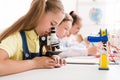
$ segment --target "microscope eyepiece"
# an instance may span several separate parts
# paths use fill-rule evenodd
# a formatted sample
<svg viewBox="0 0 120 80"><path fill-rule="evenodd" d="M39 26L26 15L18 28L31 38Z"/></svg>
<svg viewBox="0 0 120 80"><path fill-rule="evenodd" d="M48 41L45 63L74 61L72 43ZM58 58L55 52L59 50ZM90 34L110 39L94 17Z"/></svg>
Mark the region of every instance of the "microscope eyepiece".
<svg viewBox="0 0 120 80"><path fill-rule="evenodd" d="M54 33L56 33L56 31L54 27L52 27L51 30L51 34Z"/></svg>

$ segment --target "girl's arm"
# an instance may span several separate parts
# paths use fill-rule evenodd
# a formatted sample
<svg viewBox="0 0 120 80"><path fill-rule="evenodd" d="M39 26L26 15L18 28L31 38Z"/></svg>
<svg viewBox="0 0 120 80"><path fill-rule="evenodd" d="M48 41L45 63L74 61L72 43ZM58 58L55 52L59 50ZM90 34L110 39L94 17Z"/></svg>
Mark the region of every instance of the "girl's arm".
<svg viewBox="0 0 120 80"><path fill-rule="evenodd" d="M59 65L54 63L56 62L52 59L48 57L37 57L31 60L24 60L18 61L14 60L10 60L8 56L7 52L1 49L0 50L0 76L5 75L16 73L25 71L33 69L42 68L54 68L54 67Z"/></svg>

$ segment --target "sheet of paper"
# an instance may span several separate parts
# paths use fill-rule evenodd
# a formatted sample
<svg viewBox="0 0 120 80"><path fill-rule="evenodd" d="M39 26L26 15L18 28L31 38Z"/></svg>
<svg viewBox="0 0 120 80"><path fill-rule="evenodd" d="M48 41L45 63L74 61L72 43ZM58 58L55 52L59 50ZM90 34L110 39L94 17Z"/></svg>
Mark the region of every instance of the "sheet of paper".
<svg viewBox="0 0 120 80"><path fill-rule="evenodd" d="M94 57L95 56L82 56L78 57L72 57L66 58L66 62L69 64L98 64L99 63L99 59Z"/></svg>
<svg viewBox="0 0 120 80"><path fill-rule="evenodd" d="M94 56L80 56L78 57L70 57L66 58L67 65L68 64L99 64L99 58L97 58ZM116 62L117 63L113 62L110 61L110 65L119 65L120 63Z"/></svg>

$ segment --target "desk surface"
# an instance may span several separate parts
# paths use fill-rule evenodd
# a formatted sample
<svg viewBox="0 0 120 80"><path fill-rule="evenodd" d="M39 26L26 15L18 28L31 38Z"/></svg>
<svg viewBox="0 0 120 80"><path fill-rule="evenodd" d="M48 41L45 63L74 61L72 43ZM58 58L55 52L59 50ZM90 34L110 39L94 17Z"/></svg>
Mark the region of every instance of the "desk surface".
<svg viewBox="0 0 120 80"><path fill-rule="evenodd" d="M110 70L98 70L98 67L100 66L96 65L90 65L74 64L67 64L67 65L61 68L49 69L41 69L33 70L29 71L16 74L6 76L0 77L0 80L119 80L120 76L119 77L120 73L120 65L109 65Z"/></svg>

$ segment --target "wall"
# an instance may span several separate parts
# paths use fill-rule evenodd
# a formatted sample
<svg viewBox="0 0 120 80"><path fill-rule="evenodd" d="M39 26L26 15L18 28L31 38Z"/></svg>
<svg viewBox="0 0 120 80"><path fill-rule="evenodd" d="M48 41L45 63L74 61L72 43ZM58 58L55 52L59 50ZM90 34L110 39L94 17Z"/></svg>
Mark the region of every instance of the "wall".
<svg viewBox="0 0 120 80"><path fill-rule="evenodd" d="M11 25L12 25L14 21L15 21L20 17L26 13L29 7L32 0L0 0L0 32L4 30Z"/></svg>
<svg viewBox="0 0 120 80"><path fill-rule="evenodd" d="M119 29L120 23L120 9L119 11L120 5L120 0L60 0L62 1L65 8L65 11L68 13L73 10L77 12L82 19L83 25L83 27L80 32L81 34L82 32L83 36L85 36L96 33L98 32L100 28L106 28L106 27L112 31L115 29ZM4 29L8 27L21 16L25 14L26 12L27 11L28 11L30 4L32 0L0 0L0 11L1 9L0 14L0 32L4 30ZM101 22L98 24L96 24L90 20L89 16L89 12L91 8L95 8L93 7L97 8L101 8L103 12L103 16Z"/></svg>
<svg viewBox="0 0 120 80"><path fill-rule="evenodd" d="M31 2L33 0L0 0L0 11L1 9L0 14L0 32L1 32L11 25L12 25L14 21L15 21L20 17L25 14L28 10ZM71 10L75 10L76 9L75 4L76 4L76 0L68 0L70 1L66 0L60 0L62 1L65 8L65 10L68 14Z"/></svg>
<svg viewBox="0 0 120 80"><path fill-rule="evenodd" d="M69 12L74 10L75 12L76 10L76 1L78 0L68 0L70 1L66 0L61 0L64 6L66 12L69 13Z"/></svg>
<svg viewBox="0 0 120 80"><path fill-rule="evenodd" d="M113 32L113 30L115 30L119 29L120 23L120 9L119 11L120 5L120 0L68 0L70 1L66 0L62 0L65 2L64 5L67 12L73 9L73 10L77 12L82 19L83 26L79 33L83 34L83 36L86 36L92 34L96 34L98 33L100 29L105 29L107 28L109 32ZM90 18L90 10L93 8L98 8L102 10L102 17L100 22L98 23L93 22Z"/></svg>

